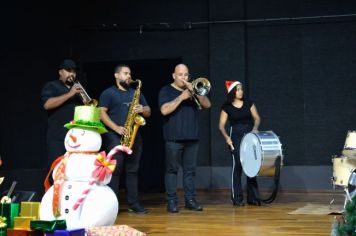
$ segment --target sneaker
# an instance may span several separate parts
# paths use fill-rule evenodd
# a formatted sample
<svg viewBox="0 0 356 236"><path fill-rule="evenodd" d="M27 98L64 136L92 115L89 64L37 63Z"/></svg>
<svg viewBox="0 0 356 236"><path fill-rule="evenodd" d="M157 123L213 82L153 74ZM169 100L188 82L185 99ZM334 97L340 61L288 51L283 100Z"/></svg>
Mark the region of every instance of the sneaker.
<svg viewBox="0 0 356 236"><path fill-rule="evenodd" d="M146 214L147 212L145 208L138 204L137 204L130 206L128 210L130 212L136 213L139 214Z"/></svg>
<svg viewBox="0 0 356 236"><path fill-rule="evenodd" d="M257 206L261 206L261 201L259 200L252 200L248 201L248 204L251 205Z"/></svg>
<svg viewBox="0 0 356 236"><path fill-rule="evenodd" d="M198 211L202 211L203 209L202 205L195 200L196 199L192 199L185 202L185 208L190 209L188 210Z"/></svg>
<svg viewBox="0 0 356 236"><path fill-rule="evenodd" d="M232 200L232 204L235 206L243 206L246 204L241 200Z"/></svg>
<svg viewBox="0 0 356 236"><path fill-rule="evenodd" d="M179 211L176 201L173 200L169 200L167 204L167 211L171 213L178 213Z"/></svg>

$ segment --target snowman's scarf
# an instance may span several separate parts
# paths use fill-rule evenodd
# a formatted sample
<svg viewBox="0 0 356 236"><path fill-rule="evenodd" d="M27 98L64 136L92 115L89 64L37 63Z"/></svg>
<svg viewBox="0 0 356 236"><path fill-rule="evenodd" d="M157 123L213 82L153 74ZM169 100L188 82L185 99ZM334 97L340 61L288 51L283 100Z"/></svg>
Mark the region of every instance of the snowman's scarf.
<svg viewBox="0 0 356 236"><path fill-rule="evenodd" d="M64 181L65 170L68 159L70 155L71 154L67 152L64 156L64 157L60 163L55 175L54 180L53 200L52 205L53 214L56 218L60 216L61 215L60 210L61 209L60 206L61 189Z"/></svg>

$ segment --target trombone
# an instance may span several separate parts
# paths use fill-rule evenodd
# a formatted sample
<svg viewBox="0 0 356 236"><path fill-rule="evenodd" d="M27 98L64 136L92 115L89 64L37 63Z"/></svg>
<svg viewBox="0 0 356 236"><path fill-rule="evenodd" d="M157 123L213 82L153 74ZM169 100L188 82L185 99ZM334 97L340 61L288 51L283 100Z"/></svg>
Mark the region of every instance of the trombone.
<svg viewBox="0 0 356 236"><path fill-rule="evenodd" d="M193 101L195 102L198 108L198 109L202 109L202 107L197 96L205 96L210 92L211 86L209 80L203 77L199 77L191 82L191 83L193 90L190 90L190 93L191 91Z"/></svg>

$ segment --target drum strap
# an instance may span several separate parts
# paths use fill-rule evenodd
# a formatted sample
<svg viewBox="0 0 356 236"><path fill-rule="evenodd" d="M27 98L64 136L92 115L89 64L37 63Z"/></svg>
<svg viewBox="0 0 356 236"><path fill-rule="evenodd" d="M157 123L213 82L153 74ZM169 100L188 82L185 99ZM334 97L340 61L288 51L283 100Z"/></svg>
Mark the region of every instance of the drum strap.
<svg viewBox="0 0 356 236"><path fill-rule="evenodd" d="M281 156L278 156L275 161L275 167L274 184L274 188L272 193L271 196L266 199L261 199L262 202L265 203L269 204L273 202L275 199L276 198L279 187L280 176L281 162Z"/></svg>

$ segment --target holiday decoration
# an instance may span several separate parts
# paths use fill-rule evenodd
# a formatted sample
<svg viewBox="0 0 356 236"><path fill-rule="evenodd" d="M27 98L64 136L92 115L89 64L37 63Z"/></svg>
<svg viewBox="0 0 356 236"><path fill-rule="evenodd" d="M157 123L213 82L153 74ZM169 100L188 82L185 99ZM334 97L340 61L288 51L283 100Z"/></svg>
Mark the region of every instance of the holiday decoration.
<svg viewBox="0 0 356 236"><path fill-rule="evenodd" d="M351 201L348 201L345 207L345 210L343 220L342 219L343 222L338 221L338 235L343 236L355 236L356 234L356 196L354 197L353 197Z"/></svg>
<svg viewBox="0 0 356 236"><path fill-rule="evenodd" d="M88 229L88 236L135 236L146 236L147 234L137 230L127 225L114 225L112 226L107 226L97 227L93 227Z"/></svg>
<svg viewBox="0 0 356 236"><path fill-rule="evenodd" d="M63 219L66 220L68 230L88 227L113 225L116 219L118 211L118 201L115 193L106 185L110 182L111 177L116 165L116 161L111 158L118 151L122 151L123 147L117 147L110 151L108 155L103 152L99 152L102 143L101 134L107 131L104 126L100 121L100 109L93 106L80 106L75 108L74 120L64 126L69 129L64 141L67 152L52 165L54 168L52 176L54 180L54 184L45 194L42 200L40 210L40 218L47 221Z"/></svg>

